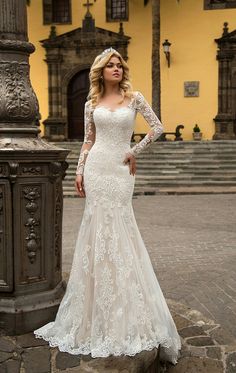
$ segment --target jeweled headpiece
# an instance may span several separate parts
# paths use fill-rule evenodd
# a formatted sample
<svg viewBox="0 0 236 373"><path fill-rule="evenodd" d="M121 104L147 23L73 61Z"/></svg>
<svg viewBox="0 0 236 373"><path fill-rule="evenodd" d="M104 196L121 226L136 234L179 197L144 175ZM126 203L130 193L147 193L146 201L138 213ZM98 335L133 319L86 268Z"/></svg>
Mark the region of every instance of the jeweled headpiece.
<svg viewBox="0 0 236 373"><path fill-rule="evenodd" d="M112 53L110 52L117 53L118 53L118 51L111 47L107 49L106 49L99 55L101 60L103 58L106 56L106 55Z"/></svg>

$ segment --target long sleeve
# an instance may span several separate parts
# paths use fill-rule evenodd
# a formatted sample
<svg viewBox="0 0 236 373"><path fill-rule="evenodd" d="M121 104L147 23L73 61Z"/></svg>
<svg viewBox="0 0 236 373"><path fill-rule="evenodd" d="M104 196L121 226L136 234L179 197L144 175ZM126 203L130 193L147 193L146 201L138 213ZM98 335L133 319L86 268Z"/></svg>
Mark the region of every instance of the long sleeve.
<svg viewBox="0 0 236 373"><path fill-rule="evenodd" d="M81 149L79 158L76 171L76 175L83 175L84 171L85 162L90 150L92 147L95 141L96 132L95 125L93 119L93 112L91 107L91 103L89 101L85 103L84 118L84 141L82 146Z"/></svg>
<svg viewBox="0 0 236 373"><path fill-rule="evenodd" d="M163 132L163 126L162 124L144 97L140 92L136 92L135 103L135 109L139 112L140 112L147 122L151 128L151 130L147 133L145 137L134 146L133 146L129 152L130 153L135 156L141 152L146 148L160 136Z"/></svg>

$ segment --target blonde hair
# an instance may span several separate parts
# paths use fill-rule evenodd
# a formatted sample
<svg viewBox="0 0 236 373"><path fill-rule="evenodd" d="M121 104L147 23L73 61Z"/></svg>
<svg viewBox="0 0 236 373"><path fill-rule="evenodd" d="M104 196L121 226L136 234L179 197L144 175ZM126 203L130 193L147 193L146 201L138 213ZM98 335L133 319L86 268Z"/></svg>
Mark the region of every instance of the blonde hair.
<svg viewBox="0 0 236 373"><path fill-rule="evenodd" d="M102 96L104 92L104 87L101 78L103 69L107 64L112 56L119 58L119 59L123 67L123 76L121 81L119 84L122 96L123 96L121 103L123 102L125 97L131 97L133 91L129 76L129 68L127 64L118 51L112 51L104 55L100 54L96 57L91 67L89 75L90 83L90 88L88 96L88 99L90 99L93 107L97 105L99 100Z"/></svg>

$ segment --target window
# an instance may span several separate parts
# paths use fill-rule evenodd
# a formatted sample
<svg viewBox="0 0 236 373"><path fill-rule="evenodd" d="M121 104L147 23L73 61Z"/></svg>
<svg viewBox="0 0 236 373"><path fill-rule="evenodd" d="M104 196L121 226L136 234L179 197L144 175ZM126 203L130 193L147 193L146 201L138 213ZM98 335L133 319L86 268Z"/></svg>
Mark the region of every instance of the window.
<svg viewBox="0 0 236 373"><path fill-rule="evenodd" d="M230 8L236 8L236 0L204 0L204 9L207 10L223 9Z"/></svg>
<svg viewBox="0 0 236 373"><path fill-rule="evenodd" d="M43 12L44 24L50 24L54 23L59 24L66 24L71 23L71 0L43 0Z"/></svg>
<svg viewBox="0 0 236 373"><path fill-rule="evenodd" d="M117 21L127 21L128 19L128 0L106 0L106 17L108 22Z"/></svg>

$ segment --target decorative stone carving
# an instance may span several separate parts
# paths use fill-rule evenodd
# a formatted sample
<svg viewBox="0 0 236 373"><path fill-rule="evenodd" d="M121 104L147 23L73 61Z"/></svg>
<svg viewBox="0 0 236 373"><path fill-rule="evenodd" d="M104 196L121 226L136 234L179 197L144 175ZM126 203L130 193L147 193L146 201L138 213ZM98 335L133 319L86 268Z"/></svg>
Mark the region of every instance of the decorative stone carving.
<svg viewBox="0 0 236 373"><path fill-rule="evenodd" d="M10 193L10 189L9 182L5 179L0 181L0 289L3 289L4 292L12 291L13 282L13 278L12 257L13 259L12 250L12 231L11 210Z"/></svg>
<svg viewBox="0 0 236 373"><path fill-rule="evenodd" d="M204 9L207 10L223 9L230 8L236 8L236 0L204 0Z"/></svg>
<svg viewBox="0 0 236 373"><path fill-rule="evenodd" d="M7 120L14 118L18 121L24 120L32 122L38 114L38 107L37 100L30 84L29 79L29 66L24 62L19 63L15 61L11 62L8 61L0 62L0 79L1 85L0 106L2 109L0 113L0 118Z"/></svg>
<svg viewBox="0 0 236 373"><path fill-rule="evenodd" d="M199 81L187 81L185 82L184 83L184 97L199 97Z"/></svg>
<svg viewBox="0 0 236 373"><path fill-rule="evenodd" d="M223 34L221 38L215 40L219 48L217 52L217 59L219 63L219 74L218 97L218 112L214 120L216 125L216 129L215 133L213 137L214 140L223 139L225 140L230 139L236 139L236 109L235 105L236 95L236 81L235 77L236 65L236 30L229 33L228 30L228 23L224 22Z"/></svg>
<svg viewBox="0 0 236 373"><path fill-rule="evenodd" d="M33 53L35 50L35 49L34 45L30 43L25 41L13 40L0 40L0 50L14 50L21 51L29 53Z"/></svg>
<svg viewBox="0 0 236 373"><path fill-rule="evenodd" d="M2 214L3 208L3 193L1 185L0 187L0 214ZM0 228L1 230L1 226Z"/></svg>
<svg viewBox="0 0 236 373"><path fill-rule="evenodd" d="M3 164L1 165L0 166L0 177L6 177L8 174L8 169L7 164Z"/></svg>
<svg viewBox="0 0 236 373"><path fill-rule="evenodd" d="M27 187L23 189L24 197L26 200L25 209L28 214L28 217L25 225L29 230L28 234L25 238L26 242L26 249L28 253L28 257L30 261L30 263L34 263L36 259L37 252L40 247L39 243L40 241L40 230L39 228L40 224L39 220L34 216L39 208L39 204L35 201L40 198L40 191L39 187Z"/></svg>
<svg viewBox="0 0 236 373"><path fill-rule="evenodd" d="M61 249L60 251L61 243L61 237L62 223L61 225L62 217L62 209L63 203L62 192L62 188L61 183L57 182L55 186L55 229L54 238L55 258L56 258L55 263L55 271L60 271L61 269Z"/></svg>
<svg viewBox="0 0 236 373"><path fill-rule="evenodd" d="M6 281L4 277L5 277L3 273L4 254L4 224L3 205L4 202L3 197L3 188L0 184L0 282L1 286L2 286L6 285Z"/></svg>
<svg viewBox="0 0 236 373"><path fill-rule="evenodd" d="M60 177L64 178L65 176L65 172L68 167L68 163L66 162L51 162L50 165L50 178L53 183L58 177Z"/></svg>
<svg viewBox="0 0 236 373"><path fill-rule="evenodd" d="M19 164L17 162L11 161L13 162L9 162L9 175L12 182L15 182L16 180Z"/></svg>
<svg viewBox="0 0 236 373"><path fill-rule="evenodd" d="M42 175L43 171L41 166L23 166L21 170L22 174L27 175Z"/></svg>

